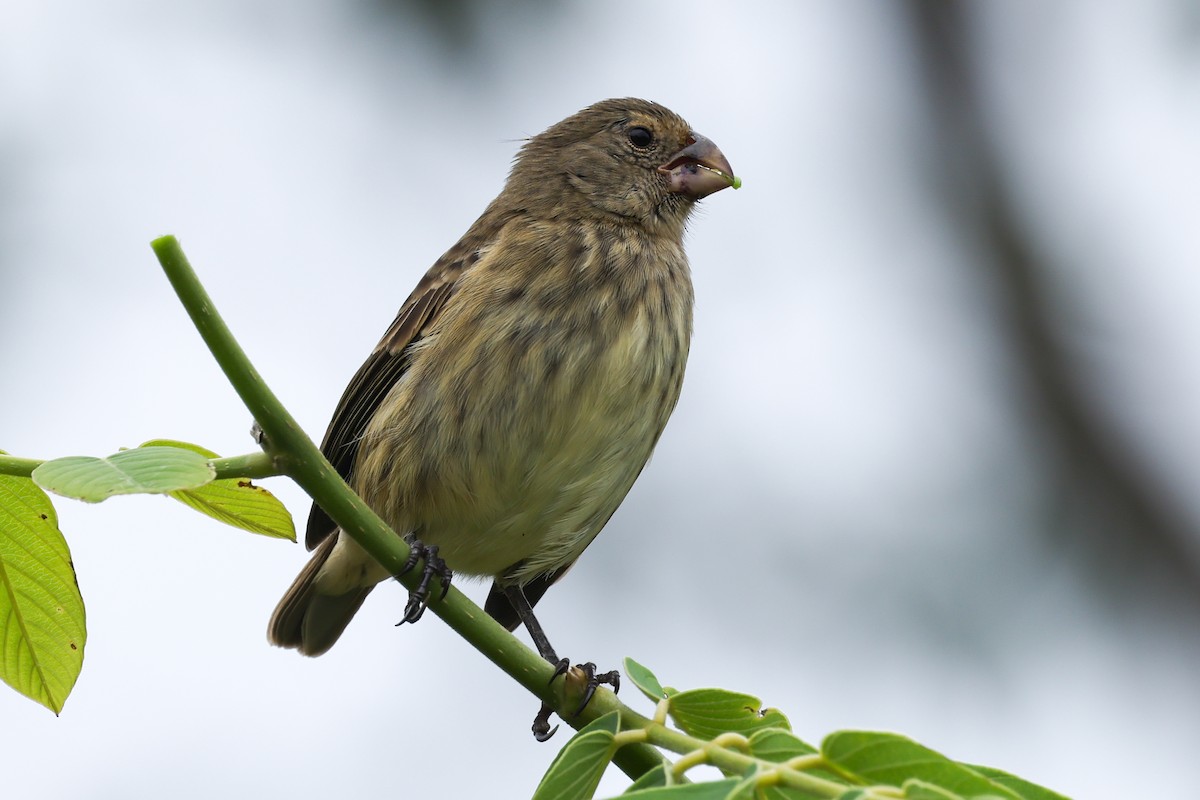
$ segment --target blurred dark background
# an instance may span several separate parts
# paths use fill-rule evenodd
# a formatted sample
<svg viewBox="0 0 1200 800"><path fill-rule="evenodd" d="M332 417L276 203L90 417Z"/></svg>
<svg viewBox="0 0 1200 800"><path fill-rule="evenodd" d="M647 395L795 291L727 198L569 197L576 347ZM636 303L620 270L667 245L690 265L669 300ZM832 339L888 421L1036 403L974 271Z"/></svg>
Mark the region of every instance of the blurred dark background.
<svg viewBox="0 0 1200 800"><path fill-rule="evenodd" d="M158 436L190 439L227 454L250 450L247 415L188 325L146 246L151 237L175 232L262 374L317 438L343 387L417 279L497 194L520 139L605 96L640 95L672 107L723 148L746 187L707 199L688 237L699 302L685 397L650 466L602 537L544 603L543 621L560 650L613 667L630 654L675 686L721 685L760 694L810 740L848 726L899 730L962 760L993 764L1081 798L1187 793L1187 765L1200 741L1200 499L1193 476L1200 470L1200 4L1196 0L756 3L404 2L49 2L6 7L0 30L0 420L0 448L28 457L105 453ZM402 593L380 590L333 653L311 662L265 645L266 617L304 558L300 548L235 534L157 498L119 498L97 507L58 502L89 612L88 660L60 719L12 693L0 694L2 751L20 797L346 796L387 792L529 795L554 752L526 734L535 705L435 621L396 632ZM268 482L300 518L307 502L291 485Z"/></svg>

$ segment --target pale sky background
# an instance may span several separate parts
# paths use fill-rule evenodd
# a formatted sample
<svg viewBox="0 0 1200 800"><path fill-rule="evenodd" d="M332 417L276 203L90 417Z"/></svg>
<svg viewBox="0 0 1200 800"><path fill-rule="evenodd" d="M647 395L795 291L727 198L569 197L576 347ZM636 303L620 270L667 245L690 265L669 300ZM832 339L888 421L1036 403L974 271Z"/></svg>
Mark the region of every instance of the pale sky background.
<svg viewBox="0 0 1200 800"><path fill-rule="evenodd" d="M705 200L688 237L697 295L696 332L683 399L648 469L604 533L538 610L559 652L609 668L629 654L676 687L720 686L759 694L811 742L842 728L894 729L963 761L994 765L1078 798L1189 796L1200 739L1200 618L1145 575L1126 582L1090 570L1089 538L1046 538L1058 497L993 322L995 290L927 192L925 129L899 2L564 2L479 10L467 48L451 45L426 18L377 2L45 2L0 7L0 447L20 456L101 455L157 437L189 439L226 455L250 451L249 417L190 326L147 246L152 237L174 232L259 371L314 438L319 438L342 389L418 278L498 193L519 140L599 99L634 94L667 104L720 146L746 185ZM60 718L0 686L0 768L7 797L45 800L244 797L529 796L568 732L541 746L527 732L538 703L433 618L395 630L405 597L396 585L378 590L331 653L311 661L265 644L266 619L306 557L302 548L233 531L164 498L124 496L95 507L56 499L87 607L89 636L83 673ZM982 2L976 41L1013 190L1053 262L1052 293L1073 298L1059 325L1097 404L1188 527L1190 554L1200 561L1200 312L1200 6L1193 0L1026 2ZM285 479L266 481L303 524L308 502ZM627 780L612 769L600 794L621 792Z"/></svg>

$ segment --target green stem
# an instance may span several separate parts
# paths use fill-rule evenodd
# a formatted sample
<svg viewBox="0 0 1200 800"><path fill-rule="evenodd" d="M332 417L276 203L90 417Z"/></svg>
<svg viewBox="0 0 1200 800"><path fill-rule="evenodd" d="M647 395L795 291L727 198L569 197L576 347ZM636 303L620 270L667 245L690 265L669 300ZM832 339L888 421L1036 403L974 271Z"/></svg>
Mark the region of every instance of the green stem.
<svg viewBox="0 0 1200 800"><path fill-rule="evenodd" d="M643 717L644 725L629 725L646 729L648 743L682 755L699 754L694 760L714 766L729 775L742 775L757 767L764 775L771 774L770 783L801 790L815 797L837 797L847 790L846 785L803 772L786 765L761 759L711 741L696 738ZM812 762L811 767L824 766L824 762ZM622 713L622 722L626 723L626 717Z"/></svg>
<svg viewBox="0 0 1200 800"><path fill-rule="evenodd" d="M259 452L237 456L211 459L211 463L216 470L218 479L242 478L257 479L276 476L282 474L269 454ZM7 475L19 477L30 477L33 471L44 462L38 459L22 458L0 453L0 475Z"/></svg>
<svg viewBox="0 0 1200 800"><path fill-rule="evenodd" d="M216 470L218 479L242 478L257 479L276 476L281 474L273 459L269 454L262 452L258 452L243 455L212 459L211 463Z"/></svg>
<svg viewBox="0 0 1200 800"><path fill-rule="evenodd" d="M22 458L5 454L0 454L0 474L21 477L30 477L33 470L43 462L36 459Z"/></svg>
<svg viewBox="0 0 1200 800"><path fill-rule="evenodd" d="M150 244L183 306L220 367L265 434L265 447L277 469L288 475L316 501L339 526L394 576L402 569L408 556L408 546L350 489L261 378L225 324L173 236L163 236ZM523 644L453 586L443 600L432 599L428 608L474 647L542 701L558 709L570 707L562 689L565 681L550 683L553 667ZM614 761L633 778L662 761L656 751L647 746L630 745ZM579 717L559 714L576 729L615 707L626 711L612 693L602 689ZM411 590L419 577L414 571L398 579Z"/></svg>

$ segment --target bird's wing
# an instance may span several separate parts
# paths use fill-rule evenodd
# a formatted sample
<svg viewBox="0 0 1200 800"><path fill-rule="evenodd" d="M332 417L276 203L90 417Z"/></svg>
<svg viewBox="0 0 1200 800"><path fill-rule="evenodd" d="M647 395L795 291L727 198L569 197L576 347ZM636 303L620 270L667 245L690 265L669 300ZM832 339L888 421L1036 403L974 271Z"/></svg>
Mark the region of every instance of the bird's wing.
<svg viewBox="0 0 1200 800"><path fill-rule="evenodd" d="M322 452L344 479L350 480L361 439L371 419L384 399L410 365L406 350L410 344L420 339L454 293L461 277L480 257L480 237L468 235L442 257L426 274L400 309L395 319L372 353L351 380L338 404L321 446ZM314 503L310 512L306 535L306 546L311 551L337 529L337 525L321 507Z"/></svg>

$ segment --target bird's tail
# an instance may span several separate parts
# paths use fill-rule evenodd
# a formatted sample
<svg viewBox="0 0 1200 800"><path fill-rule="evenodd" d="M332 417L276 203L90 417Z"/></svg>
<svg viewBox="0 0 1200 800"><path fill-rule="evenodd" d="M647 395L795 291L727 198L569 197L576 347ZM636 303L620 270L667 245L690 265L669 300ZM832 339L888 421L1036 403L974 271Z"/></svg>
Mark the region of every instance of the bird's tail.
<svg viewBox="0 0 1200 800"><path fill-rule="evenodd" d="M337 541L338 535L334 534L324 539L283 597L271 617L268 628L268 641L277 646L296 649L306 656L319 656L333 646L374 586L359 587L340 595L324 595L315 591L315 580Z"/></svg>

